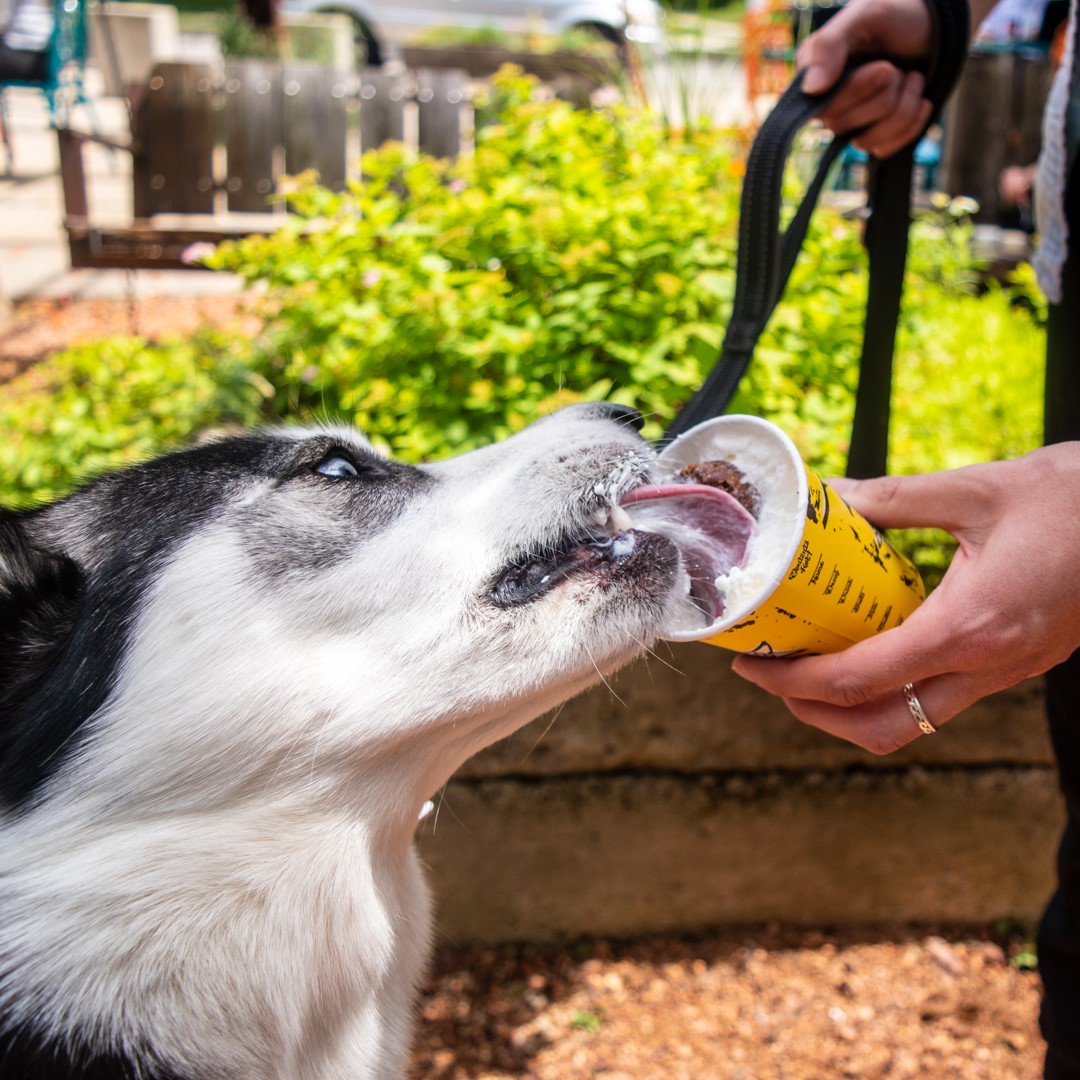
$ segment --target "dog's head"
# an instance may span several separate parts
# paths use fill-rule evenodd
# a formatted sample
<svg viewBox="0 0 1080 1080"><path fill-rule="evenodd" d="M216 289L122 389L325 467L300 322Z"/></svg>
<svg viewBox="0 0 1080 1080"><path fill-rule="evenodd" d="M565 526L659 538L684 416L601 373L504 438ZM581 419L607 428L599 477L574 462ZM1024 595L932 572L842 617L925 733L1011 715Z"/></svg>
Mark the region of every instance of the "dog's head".
<svg viewBox="0 0 1080 1080"><path fill-rule="evenodd" d="M431 465L412 468L380 457L356 431L296 429L244 435L177 452L96 481L61 502L26 514L0 513L0 795L10 806L34 799L64 772L70 788L108 791L112 803L201 804L290 783L335 798L375 759L428 792L469 754L596 680L646 647L684 583L678 550L663 537L630 529L619 498L649 478L655 456L635 432L636 414L612 405L584 405L565 410L496 445Z"/></svg>

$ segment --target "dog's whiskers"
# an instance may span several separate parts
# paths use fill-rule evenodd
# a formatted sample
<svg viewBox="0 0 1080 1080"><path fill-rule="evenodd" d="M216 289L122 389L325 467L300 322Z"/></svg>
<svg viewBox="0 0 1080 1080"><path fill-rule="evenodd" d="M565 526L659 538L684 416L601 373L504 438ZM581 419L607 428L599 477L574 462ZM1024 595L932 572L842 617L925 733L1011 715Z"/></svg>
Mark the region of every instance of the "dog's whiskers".
<svg viewBox="0 0 1080 1080"><path fill-rule="evenodd" d="M522 759L522 764L528 760L541 742L548 734L565 707L565 702L552 712L551 718L541 734L534 742Z"/></svg>
<svg viewBox="0 0 1080 1080"><path fill-rule="evenodd" d="M686 673L669 661L663 658L654 647L650 647L641 639L632 635L632 639L639 645L648 657L652 657L678 675L685 677Z"/></svg>
<svg viewBox="0 0 1080 1080"><path fill-rule="evenodd" d="M447 807L448 811L462 827L468 833L472 832L458 814L454 811L452 806L448 801L446 796L448 784L444 784L437 793L437 799L434 814L431 815L432 821L431 835L434 836L437 829L439 815L444 805Z"/></svg>
<svg viewBox="0 0 1080 1080"><path fill-rule="evenodd" d="M598 677L600 681L612 695L619 704L626 708L626 703L615 690L595 660L587 645L583 645L584 650L597 673Z"/></svg>

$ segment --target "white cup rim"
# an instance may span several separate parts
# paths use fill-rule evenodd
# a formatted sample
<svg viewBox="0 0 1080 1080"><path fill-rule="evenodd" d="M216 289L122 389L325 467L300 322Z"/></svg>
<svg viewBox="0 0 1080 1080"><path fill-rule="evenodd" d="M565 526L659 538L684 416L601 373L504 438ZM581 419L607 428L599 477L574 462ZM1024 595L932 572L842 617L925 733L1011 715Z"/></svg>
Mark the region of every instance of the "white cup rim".
<svg viewBox="0 0 1080 1080"><path fill-rule="evenodd" d="M664 632L661 636L667 640L679 642L709 639L743 621L761 606L779 587L790 567L805 533L805 510L809 495L809 483L805 464L790 437L774 423L753 415L731 414L704 421L680 435L659 454L661 466L673 466L672 472L703 460L712 460L724 454L711 446L719 432L730 441L748 437L758 441L764 440L775 448L778 456L789 463L796 481L798 510L793 519L791 533L765 584L737 609L728 612L708 626L692 630Z"/></svg>

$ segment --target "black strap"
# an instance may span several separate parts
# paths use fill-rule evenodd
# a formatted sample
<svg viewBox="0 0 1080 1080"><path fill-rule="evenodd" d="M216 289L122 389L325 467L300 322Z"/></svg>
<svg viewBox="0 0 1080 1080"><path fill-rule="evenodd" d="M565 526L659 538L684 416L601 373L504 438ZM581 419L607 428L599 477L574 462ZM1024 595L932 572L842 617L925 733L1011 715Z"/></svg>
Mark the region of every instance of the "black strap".
<svg viewBox="0 0 1080 1080"><path fill-rule="evenodd" d="M779 232L784 168L796 135L840 90L847 78L843 78L825 95L810 97L801 91L803 75L800 71L762 124L751 148L744 176L740 209L735 292L733 306L720 356L701 387L675 418L665 437L672 438L703 421L722 413L729 403L749 363L759 337L778 302L803 241L818 196L833 163L849 140L849 136L836 136L829 144L802 203L784 235Z"/></svg>
<svg viewBox="0 0 1080 1080"><path fill-rule="evenodd" d="M699 390L675 418L664 439L671 439L699 423L724 412L749 363L758 340L783 291L803 241L814 208L832 165L855 132L831 140L799 208L782 237L779 231L783 171L796 133L831 101L850 74L850 69L826 94L810 97L801 90L802 72L798 73L760 129L748 157L741 201L734 305L720 357ZM869 218L866 235L870 272L864 342L849 465L849 475L871 475L885 472L892 357L906 258L915 141L896 155L871 165L868 186ZM934 23L935 50L927 77L926 95L939 111L955 83L966 55L968 36L968 0L925 0Z"/></svg>
<svg viewBox="0 0 1080 1080"><path fill-rule="evenodd" d="M868 204L870 211L865 238L868 255L868 297L857 393L846 475L861 478L886 474L887 466L893 361L896 330L899 318L911 218L911 197L916 141L890 158L871 162L868 179ZM924 93L934 106L930 123L934 122L957 82L967 53L970 14L967 0L925 0L933 25L934 48Z"/></svg>

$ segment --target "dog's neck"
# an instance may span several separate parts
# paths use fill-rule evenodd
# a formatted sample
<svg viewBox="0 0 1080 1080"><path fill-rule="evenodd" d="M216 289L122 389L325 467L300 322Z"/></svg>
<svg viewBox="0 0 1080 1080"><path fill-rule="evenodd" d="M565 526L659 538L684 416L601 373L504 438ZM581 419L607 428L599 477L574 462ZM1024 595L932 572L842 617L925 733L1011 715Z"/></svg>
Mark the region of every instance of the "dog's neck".
<svg viewBox="0 0 1080 1080"><path fill-rule="evenodd" d="M155 687L153 666L143 666L147 682L126 682L111 707L116 710L165 701L154 715L106 714L37 807L0 825L0 860L7 887L0 899L0 919L11 931L10 940L32 943L36 954L14 957L20 979L0 1006L9 1026L33 1023L35 1036L56 1039L65 1028L106 1033L98 1052L143 1043L190 1077L294 1078L368 1074L355 1063L404 1059L410 1003L428 950L429 900L411 846L420 810L465 759L591 683L593 671L515 699L432 716L417 708L415 694L369 700L325 693L317 710L288 698L289 679L253 681L258 688L223 711L180 714ZM198 1002L174 999L153 973L185 969L201 987ZM204 1061L185 1063L183 1047L199 1044ZM136 1003L118 1020L109 1004L118 999ZM185 762L179 751L194 744L196 757ZM215 985L222 970L230 973L228 986Z"/></svg>

